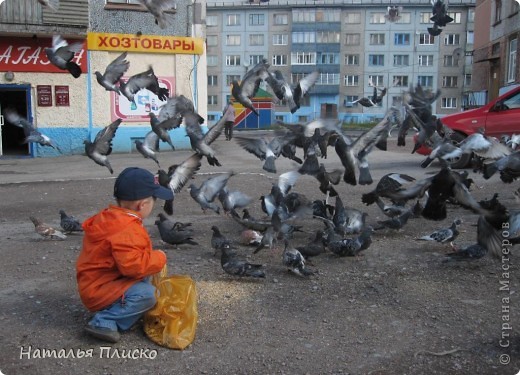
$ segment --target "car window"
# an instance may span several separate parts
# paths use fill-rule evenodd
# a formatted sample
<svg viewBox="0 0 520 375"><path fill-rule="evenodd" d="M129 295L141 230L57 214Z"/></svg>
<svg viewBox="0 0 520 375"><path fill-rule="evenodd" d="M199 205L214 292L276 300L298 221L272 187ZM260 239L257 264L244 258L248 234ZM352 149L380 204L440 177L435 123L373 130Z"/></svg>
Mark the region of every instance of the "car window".
<svg viewBox="0 0 520 375"><path fill-rule="evenodd" d="M505 108L511 109L520 108L520 92L517 93L517 94L504 100L503 103L506 107Z"/></svg>

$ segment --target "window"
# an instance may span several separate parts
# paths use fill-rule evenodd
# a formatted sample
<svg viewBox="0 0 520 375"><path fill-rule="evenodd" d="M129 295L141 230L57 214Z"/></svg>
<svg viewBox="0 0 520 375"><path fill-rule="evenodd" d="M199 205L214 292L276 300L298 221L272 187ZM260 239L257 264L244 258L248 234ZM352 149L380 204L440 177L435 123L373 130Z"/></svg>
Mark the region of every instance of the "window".
<svg viewBox="0 0 520 375"><path fill-rule="evenodd" d="M228 14L227 17L227 23L225 23L229 26L235 26L240 25L240 15L238 14Z"/></svg>
<svg viewBox="0 0 520 375"><path fill-rule="evenodd" d="M239 55L227 55L226 58L226 66L240 66L241 62L241 56Z"/></svg>
<svg viewBox="0 0 520 375"><path fill-rule="evenodd" d="M252 46L257 46L264 45L264 34L250 34L249 37L249 45Z"/></svg>
<svg viewBox="0 0 520 375"><path fill-rule="evenodd" d="M218 86L218 76L216 75L208 75L208 86Z"/></svg>
<svg viewBox="0 0 520 375"><path fill-rule="evenodd" d="M359 13L347 13L345 17L345 23L350 24L360 24L361 22L361 14Z"/></svg>
<svg viewBox="0 0 520 375"><path fill-rule="evenodd" d="M385 43L385 34L381 33L376 33L378 34L370 34L370 39L369 44L372 45L384 45Z"/></svg>
<svg viewBox="0 0 520 375"><path fill-rule="evenodd" d="M456 76L443 76L443 80L442 87L451 88L457 87L458 85L458 77Z"/></svg>
<svg viewBox="0 0 520 375"><path fill-rule="evenodd" d="M309 122L308 121L308 116L304 116L300 115L298 117L298 122L303 123Z"/></svg>
<svg viewBox="0 0 520 375"><path fill-rule="evenodd" d="M261 62L263 60L264 56L262 55L250 55L249 58L249 64L250 66L254 66Z"/></svg>
<svg viewBox="0 0 520 375"><path fill-rule="evenodd" d="M397 87L407 87L409 83L408 80L408 76L404 75L397 75L393 76L393 82L392 86Z"/></svg>
<svg viewBox="0 0 520 375"><path fill-rule="evenodd" d="M452 109L457 108L457 98L453 97L449 97L451 98L442 98L441 103L441 108Z"/></svg>
<svg viewBox="0 0 520 375"><path fill-rule="evenodd" d="M443 65L446 67L452 67L457 65L456 63L455 65L455 60L459 61L458 60L457 58L456 60L453 55L444 55L443 60L444 61Z"/></svg>
<svg viewBox="0 0 520 375"><path fill-rule="evenodd" d="M207 58L207 66L218 66L218 56L214 55L208 55Z"/></svg>
<svg viewBox="0 0 520 375"><path fill-rule="evenodd" d="M235 81L239 82L241 80L241 76L239 75L226 75L226 85L229 86L230 86L233 81Z"/></svg>
<svg viewBox="0 0 520 375"><path fill-rule="evenodd" d="M515 82L516 80L516 73L518 61L517 60L517 54L518 38L517 40L516 38L509 41L508 49L507 70L507 82Z"/></svg>
<svg viewBox="0 0 520 375"><path fill-rule="evenodd" d="M419 37L419 45L433 45L434 43L435 37L427 33L421 33Z"/></svg>
<svg viewBox="0 0 520 375"><path fill-rule="evenodd" d="M492 44L492 55L496 55L500 53L500 42L499 42Z"/></svg>
<svg viewBox="0 0 520 375"><path fill-rule="evenodd" d="M339 64L339 53L318 53L318 58L317 63L320 64Z"/></svg>
<svg viewBox="0 0 520 375"><path fill-rule="evenodd" d="M474 42L474 32L472 31L467 31L466 42L466 44L473 44Z"/></svg>
<svg viewBox="0 0 520 375"><path fill-rule="evenodd" d="M359 45L360 43L360 34L346 34L346 45Z"/></svg>
<svg viewBox="0 0 520 375"><path fill-rule="evenodd" d="M274 25L287 25L288 23L288 15L286 14L274 14L273 17L273 21Z"/></svg>
<svg viewBox="0 0 520 375"><path fill-rule="evenodd" d="M409 66L409 55L394 55L393 58L393 65L396 66Z"/></svg>
<svg viewBox="0 0 520 375"><path fill-rule="evenodd" d="M208 95L208 105L218 105L218 96L216 95Z"/></svg>
<svg viewBox="0 0 520 375"><path fill-rule="evenodd" d="M226 35L226 45L231 46L237 46L241 44L240 35Z"/></svg>
<svg viewBox="0 0 520 375"><path fill-rule="evenodd" d="M431 23L433 22L429 19L434 15L432 13L428 12L421 12L420 15L420 23L422 24L426 24Z"/></svg>
<svg viewBox="0 0 520 375"><path fill-rule="evenodd" d="M212 115L208 114L207 116L208 122L213 122L217 120L217 116L216 115Z"/></svg>
<svg viewBox="0 0 520 375"><path fill-rule="evenodd" d="M276 115L275 117L275 121L280 122L285 122L285 116L281 115Z"/></svg>
<svg viewBox="0 0 520 375"><path fill-rule="evenodd" d="M468 16L468 22L474 22L475 16L475 11L472 7L472 9L468 9L468 13L467 18Z"/></svg>
<svg viewBox="0 0 520 375"><path fill-rule="evenodd" d="M272 60L272 65L275 66L286 66L287 64L287 59L288 61L287 55L273 55Z"/></svg>
<svg viewBox="0 0 520 375"><path fill-rule="evenodd" d="M340 43L340 34L339 32L331 31L318 31L316 37L317 42L320 43Z"/></svg>
<svg viewBox="0 0 520 375"><path fill-rule="evenodd" d="M358 66L359 64L359 55L357 54L347 54L349 55L345 55L345 65L353 65Z"/></svg>
<svg viewBox="0 0 520 375"><path fill-rule="evenodd" d="M460 40L460 35L458 34L446 34L444 37L444 44L447 45L458 45Z"/></svg>
<svg viewBox="0 0 520 375"><path fill-rule="evenodd" d="M340 22L341 9L321 9L317 10L316 11L316 22Z"/></svg>
<svg viewBox="0 0 520 375"><path fill-rule="evenodd" d="M372 24L384 24L386 20L385 17L385 13L381 12L372 12L374 13L370 13L369 23Z"/></svg>
<svg viewBox="0 0 520 375"><path fill-rule="evenodd" d="M447 15L454 19L453 20L452 23L456 24L460 24L461 22L461 13L459 12L448 12Z"/></svg>
<svg viewBox="0 0 520 375"><path fill-rule="evenodd" d="M292 73L291 76L291 84L295 85L302 79L306 76L306 73Z"/></svg>
<svg viewBox="0 0 520 375"><path fill-rule="evenodd" d="M316 33L314 32L294 32L290 35L292 35L292 43L315 43L316 39Z"/></svg>
<svg viewBox="0 0 520 375"><path fill-rule="evenodd" d="M405 13L400 13L401 18L395 22L398 24L410 24L411 22L411 13L407 12Z"/></svg>
<svg viewBox="0 0 520 375"><path fill-rule="evenodd" d="M433 64L433 60L434 56L432 55L419 55L418 58L418 62L419 66L432 66Z"/></svg>
<svg viewBox="0 0 520 375"><path fill-rule="evenodd" d="M288 45L288 35L286 34L274 34L273 37L273 45Z"/></svg>
<svg viewBox="0 0 520 375"><path fill-rule="evenodd" d="M317 81L316 82L317 85L339 85L339 73L321 73Z"/></svg>
<svg viewBox="0 0 520 375"><path fill-rule="evenodd" d="M344 101L344 106L348 107L352 107L354 105L358 105L358 103L351 103L358 100L359 98L359 96L355 95L346 95Z"/></svg>
<svg viewBox="0 0 520 375"><path fill-rule="evenodd" d="M493 22L497 23L501 22L502 16L501 18L502 6L502 1L500 0L495 0L495 21Z"/></svg>
<svg viewBox="0 0 520 375"><path fill-rule="evenodd" d="M384 86L384 76L382 75L369 75L368 78L368 82L371 83L372 86Z"/></svg>
<svg viewBox="0 0 520 375"><path fill-rule="evenodd" d="M211 15L206 16L206 26L209 27L218 26L218 16L212 15Z"/></svg>
<svg viewBox="0 0 520 375"><path fill-rule="evenodd" d="M344 85L347 86L359 86L359 76L357 75L345 75L344 78Z"/></svg>
<svg viewBox="0 0 520 375"><path fill-rule="evenodd" d="M418 76L418 84L424 87L430 88L433 87L433 76Z"/></svg>
<svg viewBox="0 0 520 375"><path fill-rule="evenodd" d="M384 66L384 55L377 55L369 54L368 59L368 65L371 66Z"/></svg>
<svg viewBox="0 0 520 375"><path fill-rule="evenodd" d="M410 34L406 33L396 33L394 36L394 44L397 45L410 45Z"/></svg>
<svg viewBox="0 0 520 375"><path fill-rule="evenodd" d="M472 80L472 74L465 74L464 77L464 86L469 87L471 86Z"/></svg>
<svg viewBox="0 0 520 375"><path fill-rule="evenodd" d="M294 65L315 65L316 63L316 53L314 52L292 52L291 55L291 64Z"/></svg>
<svg viewBox="0 0 520 375"><path fill-rule="evenodd" d="M264 14L249 14L249 25L264 25Z"/></svg>
<svg viewBox="0 0 520 375"><path fill-rule="evenodd" d="M218 44L218 37L215 35L208 35L207 34L206 41L208 47L213 46L217 46Z"/></svg>
<svg viewBox="0 0 520 375"><path fill-rule="evenodd" d="M316 20L316 13L314 9L297 9L292 11L292 19L293 23L307 23L312 22L313 24Z"/></svg>
<svg viewBox="0 0 520 375"><path fill-rule="evenodd" d="M391 105L395 107L399 107L402 106L403 98L402 96L392 96L392 103Z"/></svg>

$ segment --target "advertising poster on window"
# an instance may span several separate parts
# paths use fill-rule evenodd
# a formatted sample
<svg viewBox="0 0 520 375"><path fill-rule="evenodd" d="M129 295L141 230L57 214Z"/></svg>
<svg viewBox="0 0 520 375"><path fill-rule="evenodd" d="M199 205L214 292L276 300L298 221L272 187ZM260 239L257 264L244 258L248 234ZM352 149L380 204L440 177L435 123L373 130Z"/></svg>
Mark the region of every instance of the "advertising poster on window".
<svg viewBox="0 0 520 375"><path fill-rule="evenodd" d="M129 101L124 95L119 95L115 92L111 92L111 114L112 122L119 118L126 122L148 122L150 112L153 112L157 116L160 110L160 109L166 102L159 99L157 95L146 89L142 89L135 94L133 102ZM159 86L168 89L170 98L175 92L175 77L158 77ZM122 80L126 82L130 77L122 77Z"/></svg>

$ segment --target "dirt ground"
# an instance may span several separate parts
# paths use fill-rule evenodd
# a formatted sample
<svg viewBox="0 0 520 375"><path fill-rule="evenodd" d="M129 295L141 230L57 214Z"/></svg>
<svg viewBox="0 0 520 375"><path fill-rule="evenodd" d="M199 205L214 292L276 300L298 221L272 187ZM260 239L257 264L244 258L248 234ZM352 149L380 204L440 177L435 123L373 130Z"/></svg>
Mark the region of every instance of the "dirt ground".
<svg viewBox="0 0 520 375"><path fill-rule="evenodd" d="M289 273L281 264L281 251L263 250L254 256L251 248L240 247L240 256L265 264L267 276L264 280L235 279L224 273L210 246L211 226L216 224L226 236L237 240L241 229L230 217L213 213L204 214L185 189L175 197L173 220L192 223L199 246L184 245L177 248L162 243L154 223L155 215L163 210L160 201L145 224L156 247L167 251L169 273L190 275L197 283L199 317L195 341L182 352L159 347L145 337L141 327L123 334L119 344L106 344L86 335L83 329L91 314L82 306L76 289L75 263L81 247L82 235L71 235L64 241L42 240L27 217L33 215L54 226L59 226L59 208L83 221L110 203L114 176L85 157L80 155L51 159L0 159L0 200L1 296L0 369L3 374L386 374L517 374L520 368L519 305L518 289L520 282L517 257L500 260L488 257L469 263L443 263L444 254L450 250L447 245L414 241L415 237L449 225L455 217L462 218L461 234L455 243L463 246L476 241L476 214L449 205L448 219L440 222L413 219L400 231L385 230L375 233L371 247L360 258L339 258L328 252L315 258L311 267L317 274L305 280ZM262 215L258 198L267 192L277 176L264 173L259 160L241 150L235 142L218 139L215 147L223 168L209 167L206 161L194 181L197 185L212 174L233 170L238 174L229 180L229 188L242 190L254 198L249 210L256 218ZM418 166L424 157L410 154L411 145L398 149L391 138L389 152L374 151L369 158L375 182L388 172L401 172L420 178L439 169L435 163L424 171ZM520 182L505 185L496 177L487 181L475 174L476 186L471 191L477 199L489 198L497 191L503 204L511 208L519 208L512 195ZM361 195L376 186L351 186L341 183L338 189L345 204L368 212L370 224L385 218L376 207L361 204ZM136 154L110 156L116 175L126 166L136 165L156 171L155 163ZM311 200L323 198L313 177L302 176L293 191L305 193ZM311 233L323 226L319 221L307 219L300 222L308 233L296 233L293 245L306 244ZM43 349L93 354L88 358L36 358ZM192 151L162 151L159 158L164 167L184 160ZM329 158L322 161L328 169L342 167L334 151L330 148ZM139 354L134 358L118 358L135 349L157 354L154 359ZM280 174L296 167L286 159L276 162ZM499 290L506 284L509 290Z"/></svg>

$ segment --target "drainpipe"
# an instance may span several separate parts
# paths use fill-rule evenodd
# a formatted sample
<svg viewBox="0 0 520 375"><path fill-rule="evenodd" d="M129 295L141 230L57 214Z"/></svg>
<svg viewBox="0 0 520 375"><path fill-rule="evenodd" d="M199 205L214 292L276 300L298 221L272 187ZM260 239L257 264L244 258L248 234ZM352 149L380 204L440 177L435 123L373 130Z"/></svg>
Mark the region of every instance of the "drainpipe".
<svg viewBox="0 0 520 375"><path fill-rule="evenodd" d="M91 51L87 49L87 64L88 68L87 77L87 99L88 121L88 131L87 136L88 140L91 140L91 135L93 127L93 122L92 99L92 80L90 72L91 72Z"/></svg>

